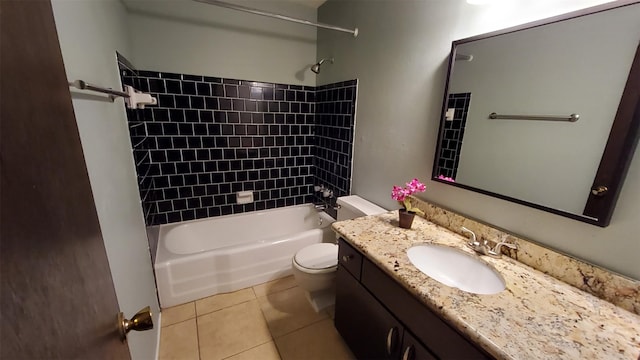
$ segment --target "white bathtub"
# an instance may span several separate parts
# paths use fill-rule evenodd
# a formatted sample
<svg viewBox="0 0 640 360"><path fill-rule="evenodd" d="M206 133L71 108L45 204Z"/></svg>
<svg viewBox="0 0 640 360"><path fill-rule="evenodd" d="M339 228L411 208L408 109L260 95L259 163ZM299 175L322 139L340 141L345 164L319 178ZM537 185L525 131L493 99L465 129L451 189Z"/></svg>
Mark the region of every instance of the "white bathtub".
<svg viewBox="0 0 640 360"><path fill-rule="evenodd" d="M216 294L233 291L290 275L291 271L291 259L298 250L310 244L324 242L335 242L335 236L329 225L335 220L325 213L316 211L312 204L307 204L262 211L204 219L160 226L158 247L154 266L161 307L166 308Z"/></svg>

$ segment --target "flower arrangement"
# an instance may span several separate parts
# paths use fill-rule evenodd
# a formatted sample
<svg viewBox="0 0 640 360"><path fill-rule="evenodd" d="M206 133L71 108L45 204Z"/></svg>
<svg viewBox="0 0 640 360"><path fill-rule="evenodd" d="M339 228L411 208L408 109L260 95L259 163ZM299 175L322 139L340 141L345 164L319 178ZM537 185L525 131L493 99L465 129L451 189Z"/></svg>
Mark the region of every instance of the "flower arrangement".
<svg viewBox="0 0 640 360"><path fill-rule="evenodd" d="M447 177L443 175L439 175L438 178L438 179L450 182L455 182L455 180L451 177Z"/></svg>
<svg viewBox="0 0 640 360"><path fill-rule="evenodd" d="M424 216L424 212L417 208L411 206L410 199L407 197L418 192L424 192L427 187L416 178L414 179L407 183L405 188L394 185L392 190L391 197L402 205L406 211L413 212Z"/></svg>

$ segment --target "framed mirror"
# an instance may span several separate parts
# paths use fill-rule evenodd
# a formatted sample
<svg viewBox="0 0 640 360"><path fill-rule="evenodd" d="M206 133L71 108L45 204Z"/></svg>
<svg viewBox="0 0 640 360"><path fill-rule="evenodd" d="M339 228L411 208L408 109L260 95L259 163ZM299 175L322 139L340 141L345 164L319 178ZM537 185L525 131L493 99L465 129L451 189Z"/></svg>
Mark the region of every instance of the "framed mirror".
<svg viewBox="0 0 640 360"><path fill-rule="evenodd" d="M489 195L603 227L608 225L638 140L640 115L640 1L619 1L516 27L453 42L432 180Z"/></svg>

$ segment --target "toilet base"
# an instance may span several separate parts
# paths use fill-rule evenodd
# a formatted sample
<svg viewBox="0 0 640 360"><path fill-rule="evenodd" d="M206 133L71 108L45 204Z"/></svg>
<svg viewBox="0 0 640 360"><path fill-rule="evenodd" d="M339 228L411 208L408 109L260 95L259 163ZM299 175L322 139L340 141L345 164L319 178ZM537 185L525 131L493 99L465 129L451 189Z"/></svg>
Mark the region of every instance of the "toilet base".
<svg viewBox="0 0 640 360"><path fill-rule="evenodd" d="M335 304L335 286L328 289L305 293L307 299L315 311L319 312Z"/></svg>

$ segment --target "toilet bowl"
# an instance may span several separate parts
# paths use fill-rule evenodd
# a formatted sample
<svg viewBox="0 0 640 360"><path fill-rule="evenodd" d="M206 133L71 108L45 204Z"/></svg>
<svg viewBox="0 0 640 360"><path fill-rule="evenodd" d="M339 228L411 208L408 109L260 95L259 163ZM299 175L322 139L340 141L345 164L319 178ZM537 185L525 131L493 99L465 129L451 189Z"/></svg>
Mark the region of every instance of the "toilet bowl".
<svg viewBox="0 0 640 360"><path fill-rule="evenodd" d="M292 270L296 282L305 292L307 298L316 312L333 305L335 301L335 279L338 262L338 246L334 243L316 243L303 248L296 253L292 260ZM338 204L338 220L345 220L363 216L384 213L386 210L358 196L353 195L338 198L336 203Z"/></svg>
<svg viewBox="0 0 640 360"><path fill-rule="evenodd" d="M297 285L304 290L307 298L316 312L318 312L327 307L333 304L335 276L336 276L338 247L337 244L327 243L319 243L307 246L296 253L292 260L292 269Z"/></svg>

